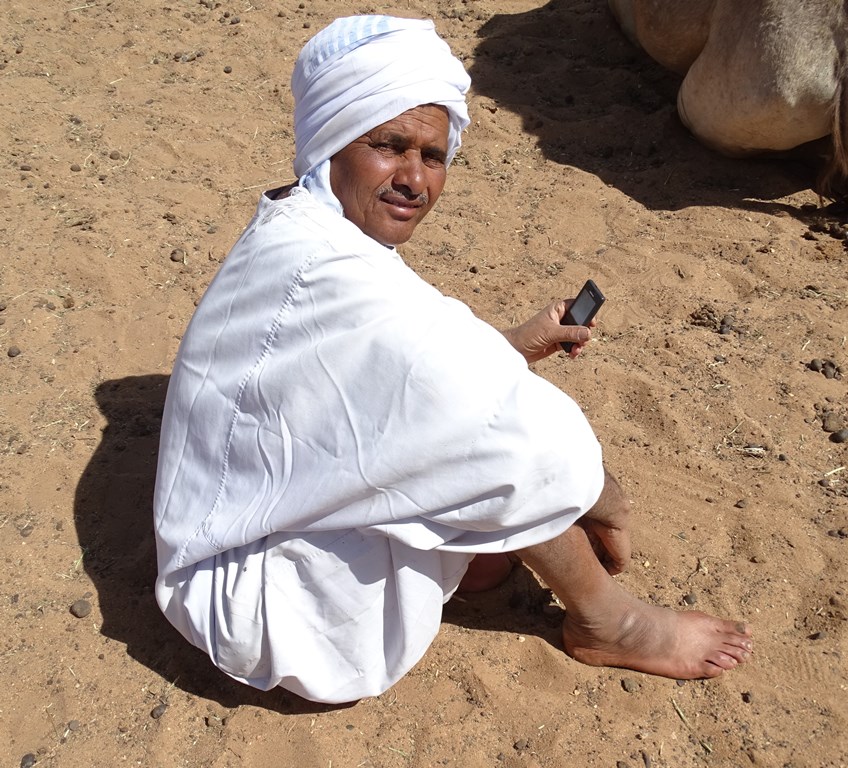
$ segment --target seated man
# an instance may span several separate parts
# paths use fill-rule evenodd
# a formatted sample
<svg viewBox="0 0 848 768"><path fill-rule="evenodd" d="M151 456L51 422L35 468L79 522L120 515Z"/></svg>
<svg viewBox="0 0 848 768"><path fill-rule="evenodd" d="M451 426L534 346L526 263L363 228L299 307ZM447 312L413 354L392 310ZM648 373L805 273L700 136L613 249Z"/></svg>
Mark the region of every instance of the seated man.
<svg viewBox="0 0 848 768"><path fill-rule="evenodd" d="M419 661L438 631L443 603L457 590L475 554L486 554L465 585L482 589L505 575L505 553L514 552L546 581L567 607L563 636L567 652L585 663L623 666L678 678L711 677L748 659L752 647L748 627L695 612L680 613L646 605L624 592L612 578L629 560L628 504L604 467L599 444L577 404L526 366L572 340L576 356L589 337L590 329L560 326L567 302L556 302L527 323L501 334L422 280L403 263L394 246L407 241L439 197L468 119L465 100L470 78L428 21L365 16L337 20L306 44L294 68L297 184L263 194L253 219L205 293L182 341L172 375L163 421L155 501L159 570L155 594L169 621L229 676L264 690L278 685L314 701L340 703L384 692Z"/></svg>

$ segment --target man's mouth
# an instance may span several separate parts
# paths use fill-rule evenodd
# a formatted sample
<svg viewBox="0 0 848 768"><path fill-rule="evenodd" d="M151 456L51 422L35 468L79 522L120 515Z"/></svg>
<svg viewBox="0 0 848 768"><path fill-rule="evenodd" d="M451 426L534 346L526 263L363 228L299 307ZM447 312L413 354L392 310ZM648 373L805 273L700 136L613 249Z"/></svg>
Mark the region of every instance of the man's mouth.
<svg viewBox="0 0 848 768"><path fill-rule="evenodd" d="M393 194L385 194L380 197L381 201L388 204L399 208L410 209L417 209L423 206L425 202L421 196L413 200L411 200L401 195Z"/></svg>

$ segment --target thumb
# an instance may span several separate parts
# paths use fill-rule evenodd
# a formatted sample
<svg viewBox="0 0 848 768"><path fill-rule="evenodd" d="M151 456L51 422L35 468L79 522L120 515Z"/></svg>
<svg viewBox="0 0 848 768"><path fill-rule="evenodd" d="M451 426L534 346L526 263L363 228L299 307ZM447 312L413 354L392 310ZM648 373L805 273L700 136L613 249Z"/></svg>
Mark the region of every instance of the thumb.
<svg viewBox="0 0 848 768"><path fill-rule="evenodd" d="M574 326L568 325L566 326L561 326L562 330L562 341L566 341L580 343L584 343L590 340L591 336L591 332L590 329L584 326Z"/></svg>

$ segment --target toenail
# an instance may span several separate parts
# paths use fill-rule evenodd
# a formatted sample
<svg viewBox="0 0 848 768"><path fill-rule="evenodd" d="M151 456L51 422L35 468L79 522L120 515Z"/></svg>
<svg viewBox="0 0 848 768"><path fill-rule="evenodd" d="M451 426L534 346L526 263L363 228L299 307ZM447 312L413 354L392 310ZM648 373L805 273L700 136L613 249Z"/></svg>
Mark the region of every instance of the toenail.
<svg viewBox="0 0 848 768"><path fill-rule="evenodd" d="M747 632L747 628L745 624L740 622L736 624L736 631L740 634L744 634Z"/></svg>

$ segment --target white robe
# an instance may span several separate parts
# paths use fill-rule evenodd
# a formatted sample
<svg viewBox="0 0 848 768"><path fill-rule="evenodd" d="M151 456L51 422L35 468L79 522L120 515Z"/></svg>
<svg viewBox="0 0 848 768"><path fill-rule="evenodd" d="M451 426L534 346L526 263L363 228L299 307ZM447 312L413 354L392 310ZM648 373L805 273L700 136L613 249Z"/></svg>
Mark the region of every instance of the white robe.
<svg viewBox="0 0 848 768"><path fill-rule="evenodd" d="M256 214L206 292L182 340L170 383L163 421L155 499L159 573L155 595L166 616L188 640L208 652L215 665L234 678L264 690L279 685L313 701L344 702L386 691L421 658L438 630L442 610L475 553L510 551L548 540L563 532L598 499L603 483L600 446L579 407L557 388L529 371L524 360L498 331L475 317L464 304L441 295L405 265L395 250L382 246L298 187L284 200L261 199Z"/></svg>

